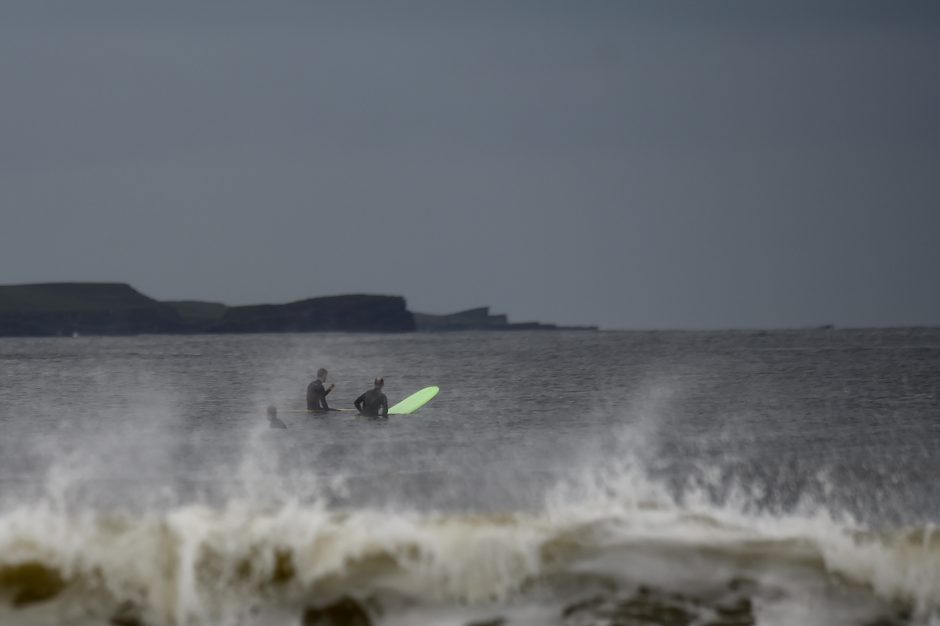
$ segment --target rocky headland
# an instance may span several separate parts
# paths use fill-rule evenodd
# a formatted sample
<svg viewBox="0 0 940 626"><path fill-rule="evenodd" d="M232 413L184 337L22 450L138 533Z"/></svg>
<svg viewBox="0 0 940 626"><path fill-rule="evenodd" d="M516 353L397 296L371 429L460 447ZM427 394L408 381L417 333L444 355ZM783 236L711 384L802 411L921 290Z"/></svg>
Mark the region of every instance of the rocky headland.
<svg viewBox="0 0 940 626"><path fill-rule="evenodd" d="M504 315L490 315L488 306L447 315L434 315L410 312L402 296L356 294L311 298L289 303L236 306L194 300L157 301L122 283L41 283L20 285L0 286L0 336L55 336L224 333L345 332L395 332L477 330L548 330L566 328L536 322L510 323Z"/></svg>
<svg viewBox="0 0 940 626"><path fill-rule="evenodd" d="M414 313L417 330L424 331L494 330L597 330L596 326L562 326L537 322L510 322L505 314L490 314L490 307L479 307L450 314L442 315L419 313Z"/></svg>

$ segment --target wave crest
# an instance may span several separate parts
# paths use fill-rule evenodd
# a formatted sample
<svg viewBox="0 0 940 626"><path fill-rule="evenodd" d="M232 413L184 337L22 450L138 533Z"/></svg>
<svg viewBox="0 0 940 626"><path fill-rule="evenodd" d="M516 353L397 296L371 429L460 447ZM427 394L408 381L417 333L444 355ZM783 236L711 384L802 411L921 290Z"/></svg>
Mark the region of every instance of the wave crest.
<svg viewBox="0 0 940 626"><path fill-rule="evenodd" d="M756 596L781 594L796 602L815 585L829 588L834 602L861 595L872 611L899 602L926 616L940 608L940 540L931 526L890 533L861 531L824 518L748 519L685 510L649 507L616 514L575 511L567 519L561 514L453 515L364 511L342 512L295 504L262 510L240 503L219 509L191 506L145 515L64 514L48 508L16 509L0 517L0 591L10 609L25 610L37 604L58 603L63 611L72 605L114 612L131 604L152 624L237 623L263 606L299 607L327 603L345 596L368 598L396 597L418 605L509 605L523 598L548 598L568 606L584 600L582 590L589 587L635 594L644 587L709 597L749 580ZM558 608L559 623L564 623L564 609Z"/></svg>

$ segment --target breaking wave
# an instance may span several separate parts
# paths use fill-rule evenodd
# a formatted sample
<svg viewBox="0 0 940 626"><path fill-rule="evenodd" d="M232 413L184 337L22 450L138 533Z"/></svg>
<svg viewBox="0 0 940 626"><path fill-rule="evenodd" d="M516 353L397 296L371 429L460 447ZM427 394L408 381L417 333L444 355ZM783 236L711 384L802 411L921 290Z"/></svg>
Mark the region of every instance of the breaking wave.
<svg viewBox="0 0 940 626"><path fill-rule="evenodd" d="M183 505L159 511L128 513L71 510L52 499L9 507L0 517L0 589L3 623L113 623L163 625L236 624L297 624L298 616L339 601L352 601L375 623L497 623L612 624L616 623L703 624L926 624L937 619L940 602L940 538L930 525L891 530L873 530L823 511L765 515L686 496L678 501L661 486L627 471L616 481L584 481L557 486L540 510L499 514L438 513L381 509L342 509L318 502L287 501L273 506L237 499L221 506ZM627 620L633 610L650 618L645 622ZM440 607L449 607L448 620L441 620Z"/></svg>

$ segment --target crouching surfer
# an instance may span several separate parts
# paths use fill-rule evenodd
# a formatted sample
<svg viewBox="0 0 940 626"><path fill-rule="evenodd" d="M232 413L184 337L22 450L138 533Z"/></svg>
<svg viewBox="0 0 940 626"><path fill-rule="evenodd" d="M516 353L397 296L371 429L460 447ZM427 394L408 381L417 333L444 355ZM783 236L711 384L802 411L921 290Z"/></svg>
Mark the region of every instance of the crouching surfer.
<svg viewBox="0 0 940 626"><path fill-rule="evenodd" d="M387 398L383 392L384 382L384 378L376 378L374 381L374 387L361 395L353 402L360 415L371 417L376 417L387 418L388 414L388 405Z"/></svg>

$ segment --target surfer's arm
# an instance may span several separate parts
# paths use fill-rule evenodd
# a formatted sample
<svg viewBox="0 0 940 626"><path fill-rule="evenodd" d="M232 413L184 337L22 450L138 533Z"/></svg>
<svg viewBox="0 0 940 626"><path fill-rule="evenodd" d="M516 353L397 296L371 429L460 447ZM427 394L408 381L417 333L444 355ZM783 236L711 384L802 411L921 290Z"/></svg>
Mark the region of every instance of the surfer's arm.
<svg viewBox="0 0 940 626"><path fill-rule="evenodd" d="M387 399L383 393L382 400L381 408L379 414L383 417L388 417L388 406Z"/></svg>
<svg viewBox="0 0 940 626"><path fill-rule="evenodd" d="M361 394L354 402L354 406L361 414L362 410L362 405L364 400L365 394Z"/></svg>
<svg viewBox="0 0 940 626"><path fill-rule="evenodd" d="M335 387L335 384L331 384L329 388L326 388L323 395L324 397L330 393Z"/></svg>

